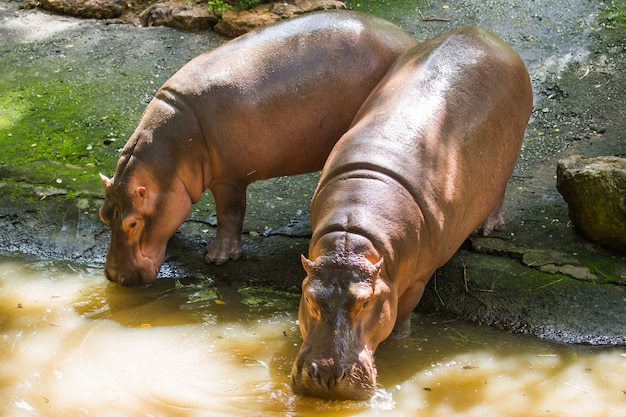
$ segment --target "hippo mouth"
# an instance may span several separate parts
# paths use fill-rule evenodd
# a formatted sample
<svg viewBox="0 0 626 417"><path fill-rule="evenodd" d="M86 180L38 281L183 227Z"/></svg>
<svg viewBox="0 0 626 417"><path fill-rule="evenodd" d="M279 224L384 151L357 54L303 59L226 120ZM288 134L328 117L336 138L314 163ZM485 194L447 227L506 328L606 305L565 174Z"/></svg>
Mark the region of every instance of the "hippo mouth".
<svg viewBox="0 0 626 417"><path fill-rule="evenodd" d="M139 261L135 273L132 277L121 275L118 282L122 285L129 286L141 284L148 285L153 283L156 281L162 262L158 263L154 261L153 257L141 253L138 259Z"/></svg>
<svg viewBox="0 0 626 417"><path fill-rule="evenodd" d="M152 283L157 280L158 273L163 262L162 261L158 263L153 260L152 257L142 254L143 259L148 261L151 267L151 274L149 275L140 274L142 278L140 278L143 283L148 284Z"/></svg>
<svg viewBox="0 0 626 417"><path fill-rule="evenodd" d="M346 362L340 363L331 359L323 360L316 360L309 362L296 360L292 372L292 390L297 395L319 398L329 400L355 400L360 401L370 399L374 393L376 382L376 369L373 361L365 358L359 358L359 360L351 363Z"/></svg>
<svg viewBox="0 0 626 417"><path fill-rule="evenodd" d="M340 371L340 375L335 378L325 380L309 370L292 377L292 386L293 392L297 395L312 397L328 400L354 400L358 401L367 400L371 398L374 392L375 385L371 378L365 377L363 373L353 370L347 372L347 375L344 376L345 371Z"/></svg>
<svg viewBox="0 0 626 417"><path fill-rule="evenodd" d="M129 265L129 267L124 270L119 269L114 265L107 264L105 267L105 276L109 281L116 282L123 286L148 285L155 282L160 268L152 257L141 254L135 258L139 261L133 265Z"/></svg>

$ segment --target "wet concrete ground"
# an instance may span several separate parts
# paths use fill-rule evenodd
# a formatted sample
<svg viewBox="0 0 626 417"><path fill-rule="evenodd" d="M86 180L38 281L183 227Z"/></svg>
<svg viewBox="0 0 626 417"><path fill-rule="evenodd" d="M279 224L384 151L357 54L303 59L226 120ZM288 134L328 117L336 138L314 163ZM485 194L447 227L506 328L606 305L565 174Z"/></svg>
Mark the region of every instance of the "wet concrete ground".
<svg viewBox="0 0 626 417"><path fill-rule="evenodd" d="M510 182L504 209L508 229L491 238L471 237L455 257L434 276L418 309L426 313L458 316L487 325L569 343L626 344L626 260L580 238L567 220L567 206L555 189L556 160L570 154L626 156L624 97L624 28L610 29L603 27L599 15L606 4L595 2L483 2L469 5L459 1L448 2L446 9L438 2L423 2L419 7L405 2L406 9L377 12L413 33L418 40L429 38L446 30L472 23L494 31L519 51L529 67L535 93L535 107L518 165ZM211 197L206 195L170 242L166 262L160 273L163 278L184 276L210 280L225 285L257 285L297 291L304 275L299 258L308 248L307 212L318 174L309 174L254 183L250 188L244 240L245 259L219 267L203 265L203 246L215 233L212 217L214 206ZM183 33L172 29L113 26L44 13L37 10L19 11L15 2L1 2L0 7L0 32L6 41L1 48L7 66L49 55L49 48L61 43L88 40L99 51L110 51L94 60L93 48L66 54L73 62L74 76L93 76L95 71L108 72L107 62L158 67L147 78L145 92L126 96L135 115L156 87L192 57L225 41L213 33ZM103 192L97 182L38 181L34 162L20 170L0 158L0 252L102 266L110 234L97 218ZM420 15L449 19L445 21L422 21ZM109 86L119 95L125 94L124 85ZM114 158L102 171L113 170ZM137 122L129 117L129 127ZM137 54L142 49L152 53Z"/></svg>

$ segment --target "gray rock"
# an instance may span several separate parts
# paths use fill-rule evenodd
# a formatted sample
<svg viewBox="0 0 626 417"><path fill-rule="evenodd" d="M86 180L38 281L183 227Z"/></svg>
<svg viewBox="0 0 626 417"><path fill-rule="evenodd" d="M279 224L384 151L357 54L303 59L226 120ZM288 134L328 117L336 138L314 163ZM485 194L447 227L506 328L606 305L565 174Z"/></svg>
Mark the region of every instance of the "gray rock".
<svg viewBox="0 0 626 417"><path fill-rule="evenodd" d="M126 3L113 0L40 0L41 7L47 10L83 18L108 19L120 17L126 9Z"/></svg>
<svg viewBox="0 0 626 417"><path fill-rule="evenodd" d="M335 0L294 0L288 1L261 4L249 10L228 10L224 12L220 21L212 30L224 36L231 37L235 37L264 26L305 13L321 10L334 9L345 9L346 7L343 2Z"/></svg>
<svg viewBox="0 0 626 417"><path fill-rule="evenodd" d="M576 155L557 162L557 188L569 206L569 218L583 236L603 246L621 253L626 253L626 159L612 156L592 158Z"/></svg>
<svg viewBox="0 0 626 417"><path fill-rule="evenodd" d="M181 29L197 31L205 30L209 30L217 23L218 19L203 3L197 4L177 6L173 8L171 13L172 21L168 26L175 27Z"/></svg>
<svg viewBox="0 0 626 417"><path fill-rule="evenodd" d="M142 11L139 16L142 26L166 26L195 31L209 30L217 23L218 19L209 9L205 3L199 3L179 4L175 1L168 2L156 3Z"/></svg>

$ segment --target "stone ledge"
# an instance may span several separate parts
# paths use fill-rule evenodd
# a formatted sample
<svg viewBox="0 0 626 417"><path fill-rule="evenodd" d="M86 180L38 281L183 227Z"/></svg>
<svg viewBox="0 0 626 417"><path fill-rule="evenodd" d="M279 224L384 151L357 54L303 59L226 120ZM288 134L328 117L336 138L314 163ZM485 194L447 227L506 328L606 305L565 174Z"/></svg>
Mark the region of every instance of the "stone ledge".
<svg viewBox="0 0 626 417"><path fill-rule="evenodd" d="M214 30L223 36L236 37L255 29L303 14L320 10L337 9L345 9L347 5L337 0L294 0L264 3L248 10L227 10L220 16L214 13L203 0L176 0L158 1L154 3L129 3L118 0L27 0L19 6L24 9L38 7L55 12L81 18L103 19L110 23L132 24L140 26L167 26L185 30L195 31Z"/></svg>
<svg viewBox="0 0 626 417"><path fill-rule="evenodd" d="M514 259L522 265L550 275L563 275L581 281L600 283L608 283L620 285L626 285L626 265L616 261L612 267L609 279L595 267L594 262L598 262L602 258L593 253L568 253L561 250L526 248L500 238L471 236L470 241L473 249L476 253Z"/></svg>

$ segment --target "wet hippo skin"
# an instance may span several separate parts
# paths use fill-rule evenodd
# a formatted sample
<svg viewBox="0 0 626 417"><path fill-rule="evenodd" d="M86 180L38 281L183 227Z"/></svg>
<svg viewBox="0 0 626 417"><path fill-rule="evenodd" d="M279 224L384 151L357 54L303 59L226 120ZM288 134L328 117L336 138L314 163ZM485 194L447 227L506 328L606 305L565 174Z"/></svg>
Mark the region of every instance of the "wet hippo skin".
<svg viewBox="0 0 626 417"><path fill-rule="evenodd" d="M532 92L527 69L518 55L493 34L471 26L442 35L415 47L401 56L361 108L351 128L337 143L324 166L311 206L312 237L307 258L301 260L308 276L303 280L298 322L304 340L292 369L292 387L296 394L332 399L367 399L373 394L376 384L375 350L380 343L392 334L401 338L410 334L410 317L434 271L448 261L472 231L482 228L484 234L503 226L500 210L506 186L519 153L532 106Z"/></svg>
<svg viewBox="0 0 626 417"><path fill-rule="evenodd" d="M333 145L349 127L360 106L400 54L418 43L407 32L384 20L356 12L328 11L305 16L247 34L190 61L161 87L147 107L137 128L124 147L112 178L100 175L106 188L105 201L100 211L101 219L111 227L111 239L106 258L105 273L108 279L127 285L153 283L164 260L167 242L188 216L192 206L207 188L214 194L218 223L215 239L207 245L205 261L220 264L242 256L241 234L246 202L246 187L253 181L320 170Z"/></svg>

